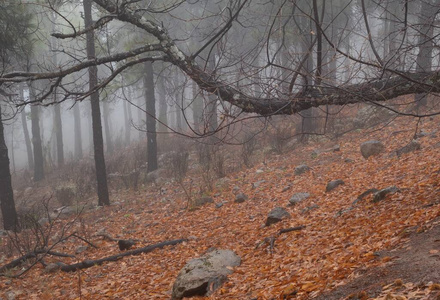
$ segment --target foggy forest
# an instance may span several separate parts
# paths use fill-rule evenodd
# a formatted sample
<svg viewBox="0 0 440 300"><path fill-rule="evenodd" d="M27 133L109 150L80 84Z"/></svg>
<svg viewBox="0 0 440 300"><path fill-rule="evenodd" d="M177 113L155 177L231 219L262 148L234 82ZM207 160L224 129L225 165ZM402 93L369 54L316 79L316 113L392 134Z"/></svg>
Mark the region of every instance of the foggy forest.
<svg viewBox="0 0 440 300"><path fill-rule="evenodd" d="M96 0L2 0L0 10L0 299L401 299L440 299L440 132L440 0Z"/></svg>

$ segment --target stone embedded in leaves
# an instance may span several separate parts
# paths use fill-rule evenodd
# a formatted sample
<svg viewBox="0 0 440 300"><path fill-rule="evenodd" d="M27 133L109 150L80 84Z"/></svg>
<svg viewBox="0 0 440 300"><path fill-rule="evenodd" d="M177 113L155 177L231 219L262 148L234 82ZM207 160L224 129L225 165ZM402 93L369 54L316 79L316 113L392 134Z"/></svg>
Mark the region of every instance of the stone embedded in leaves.
<svg viewBox="0 0 440 300"><path fill-rule="evenodd" d="M331 181L327 184L326 188L326 192L329 192L339 186L344 184L344 181L340 179L335 180Z"/></svg>
<svg viewBox="0 0 440 300"><path fill-rule="evenodd" d="M391 186L384 189L380 190L375 193L374 194L372 202L375 203L376 203L385 199L388 194L393 194L400 191L400 189L395 186Z"/></svg>
<svg viewBox="0 0 440 300"><path fill-rule="evenodd" d="M196 199L193 204L193 208L199 207L204 205L208 203L214 203L214 201L212 197L203 197Z"/></svg>
<svg viewBox="0 0 440 300"><path fill-rule="evenodd" d="M382 142L375 140L370 140L372 141L368 141L361 144L360 149L362 156L366 159L371 156L379 155L381 153L385 151L385 147Z"/></svg>
<svg viewBox="0 0 440 300"><path fill-rule="evenodd" d="M202 257L190 260L180 271L173 286L171 299L181 299L185 297L200 296L208 296L222 285L227 279L227 275L233 273L231 267L239 266L241 263L241 259L232 250L224 250L216 249L209 252Z"/></svg>
<svg viewBox="0 0 440 300"><path fill-rule="evenodd" d="M245 202L248 198L248 196L243 193L239 193L241 194L237 194L235 199L234 202L236 203L240 203Z"/></svg>
<svg viewBox="0 0 440 300"><path fill-rule="evenodd" d="M300 165L295 168L294 174L296 175L300 175L310 170L310 166L309 168L308 166L303 164L304 165Z"/></svg>
<svg viewBox="0 0 440 300"><path fill-rule="evenodd" d="M310 197L310 194L306 192L301 192L299 193L295 193L289 200L290 205L295 205L306 199Z"/></svg>
<svg viewBox="0 0 440 300"><path fill-rule="evenodd" d="M270 211L267 218L265 225L268 226L279 222L283 219L291 217L290 216L290 215L284 208L280 207L276 207Z"/></svg>
<svg viewBox="0 0 440 300"><path fill-rule="evenodd" d="M413 139L410 143L401 148L396 151L397 156L399 157L403 154L406 154L414 151L422 149L420 143L414 140Z"/></svg>

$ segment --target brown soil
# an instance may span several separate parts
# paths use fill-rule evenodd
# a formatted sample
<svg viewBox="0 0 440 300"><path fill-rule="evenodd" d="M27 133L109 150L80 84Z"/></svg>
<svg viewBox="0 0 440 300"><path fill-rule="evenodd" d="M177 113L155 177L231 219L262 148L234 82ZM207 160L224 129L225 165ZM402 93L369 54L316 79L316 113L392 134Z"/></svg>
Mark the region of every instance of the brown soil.
<svg viewBox="0 0 440 300"><path fill-rule="evenodd" d="M363 270L358 270L359 276L346 284L338 287L313 299L319 300L346 299L369 299L373 298L382 299L440 299L439 285L440 281L440 218L438 218L431 223L429 227L421 228L415 228L409 231L407 241L398 248L393 250L377 253L379 260L389 256L391 260L386 266Z"/></svg>

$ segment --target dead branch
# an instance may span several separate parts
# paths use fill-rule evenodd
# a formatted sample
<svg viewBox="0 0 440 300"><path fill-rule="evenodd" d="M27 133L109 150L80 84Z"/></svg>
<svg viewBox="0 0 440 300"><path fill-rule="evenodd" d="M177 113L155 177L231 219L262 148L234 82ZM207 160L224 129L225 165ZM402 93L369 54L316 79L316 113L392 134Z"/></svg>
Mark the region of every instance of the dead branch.
<svg viewBox="0 0 440 300"><path fill-rule="evenodd" d="M281 235L281 234L293 231L298 231L303 229L307 226L303 225L298 226L294 227L293 227L282 229L279 230L279 235Z"/></svg>
<svg viewBox="0 0 440 300"><path fill-rule="evenodd" d="M61 270L65 272L73 272L79 270L88 268L96 265L100 265L105 262L112 261L116 261L124 257L134 255L138 255L142 253L148 253L156 249L166 247L164 246L175 245L188 240L185 239L179 239L175 240L166 241L156 244L151 245L141 248L110 256L99 259L93 260L85 260L79 263L74 264L70 265L61 266Z"/></svg>
<svg viewBox="0 0 440 300"><path fill-rule="evenodd" d="M20 265L27 260L32 258L36 258L39 254L44 254L44 255L48 254L53 256L66 257L70 257L74 258L76 256L72 255L58 252L42 249L44 250L36 250L28 253L14 260L7 264L0 267L0 273L3 273Z"/></svg>

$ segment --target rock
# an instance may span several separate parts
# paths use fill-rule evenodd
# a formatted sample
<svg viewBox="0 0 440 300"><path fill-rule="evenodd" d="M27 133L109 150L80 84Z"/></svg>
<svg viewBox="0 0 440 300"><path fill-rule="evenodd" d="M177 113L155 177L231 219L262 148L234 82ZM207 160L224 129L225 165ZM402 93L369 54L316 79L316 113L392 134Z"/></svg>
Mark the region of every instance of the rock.
<svg viewBox="0 0 440 300"><path fill-rule="evenodd" d="M352 163L355 161L353 159L349 158L345 158L344 161L346 163Z"/></svg>
<svg viewBox="0 0 440 300"><path fill-rule="evenodd" d="M295 168L294 174L296 175L300 175L310 170L310 166L309 168L308 166L303 164L304 165L300 165Z"/></svg>
<svg viewBox="0 0 440 300"><path fill-rule="evenodd" d="M83 253L81 252L87 251L89 247L87 246L80 246L76 248L75 253L78 254Z"/></svg>
<svg viewBox="0 0 440 300"><path fill-rule="evenodd" d="M372 202L375 203L376 203L385 199L388 194L393 194L400 191L396 186L391 186L384 189L378 191L374 193L374 194Z"/></svg>
<svg viewBox="0 0 440 300"><path fill-rule="evenodd" d="M232 192L235 196L236 195L240 193L240 188L238 186L234 186L232 190Z"/></svg>
<svg viewBox="0 0 440 300"><path fill-rule="evenodd" d="M369 189L361 194L353 201L352 206L355 206L358 202L362 200L367 196L371 194L373 194L379 191L379 190L375 188L370 188L372 189Z"/></svg>
<svg viewBox="0 0 440 300"><path fill-rule="evenodd" d="M224 204L223 202L218 202L220 203L216 203L215 206L217 209L222 207Z"/></svg>
<svg viewBox="0 0 440 300"><path fill-rule="evenodd" d="M241 194L237 194L234 201L236 203L240 203L245 202L248 198L248 196L243 193L239 193Z"/></svg>
<svg viewBox="0 0 440 300"><path fill-rule="evenodd" d="M129 250L132 246L136 244L136 241L135 241L131 239L127 240L121 240L123 239L119 240L118 241L118 246L121 251Z"/></svg>
<svg viewBox="0 0 440 300"><path fill-rule="evenodd" d="M315 204L312 205L305 208L301 211L301 214L304 214L312 210L320 208L319 207L319 205Z"/></svg>
<svg viewBox="0 0 440 300"><path fill-rule="evenodd" d="M48 222L49 224L49 219L44 217L45 218L41 218L38 220L38 224L41 226L43 226L47 224Z"/></svg>
<svg viewBox="0 0 440 300"><path fill-rule="evenodd" d="M281 221L282 219L289 218L290 216L290 215L284 208L280 207L276 207L270 211L267 218L265 225L268 226L269 226L276 223Z"/></svg>
<svg viewBox="0 0 440 300"><path fill-rule="evenodd" d="M3 236L8 236L8 235L7 231L3 230L0 230L0 237Z"/></svg>
<svg viewBox="0 0 440 300"><path fill-rule="evenodd" d="M295 193L289 200L290 205L295 205L306 199L310 197L310 194L306 192L301 192L299 193Z"/></svg>
<svg viewBox="0 0 440 300"><path fill-rule="evenodd" d="M399 157L403 154L409 153L414 151L422 149L420 143L414 140L413 139L410 143L405 146L401 148L396 151L397 156Z"/></svg>
<svg viewBox="0 0 440 300"><path fill-rule="evenodd" d="M290 184L286 186L282 189L283 190L280 192L285 192L291 189L292 187L292 185Z"/></svg>
<svg viewBox="0 0 440 300"><path fill-rule="evenodd" d="M252 184L252 188L255 189L259 187L262 183L266 182L266 180L261 180L259 181L258 181Z"/></svg>
<svg viewBox="0 0 440 300"><path fill-rule="evenodd" d="M368 141L361 144L360 149L362 156L366 159L371 156L374 156L384 152L385 148L385 147L382 142L374 140L370 140L372 141Z"/></svg>
<svg viewBox="0 0 440 300"><path fill-rule="evenodd" d="M256 174L259 174L264 173L264 170L260 169L257 169L256 172Z"/></svg>
<svg viewBox="0 0 440 300"><path fill-rule="evenodd" d="M331 181L327 184L326 188L326 192L330 192L331 191L337 187L344 184L344 181L340 179L338 179L336 180Z"/></svg>
<svg viewBox="0 0 440 300"><path fill-rule="evenodd" d="M70 206L63 206L61 207L56 209L53 211L57 214L63 214L67 215L76 213L76 209L74 207Z"/></svg>
<svg viewBox="0 0 440 300"><path fill-rule="evenodd" d="M209 197L202 197L197 199L196 199L193 204L193 208L199 207L204 205L208 203L214 203L214 202L213 198Z"/></svg>
<svg viewBox="0 0 440 300"><path fill-rule="evenodd" d="M55 195L58 202L60 204L63 206L71 206L76 195L77 191L76 190L76 186L73 184L65 183L55 188Z"/></svg>
<svg viewBox="0 0 440 300"><path fill-rule="evenodd" d="M199 258L190 260L179 273L173 286L171 299L179 300L185 297L200 296L208 296L222 285L227 279L227 275L232 273L231 267L239 266L242 263L240 257L230 250L226 250L214 249L203 256Z"/></svg>

